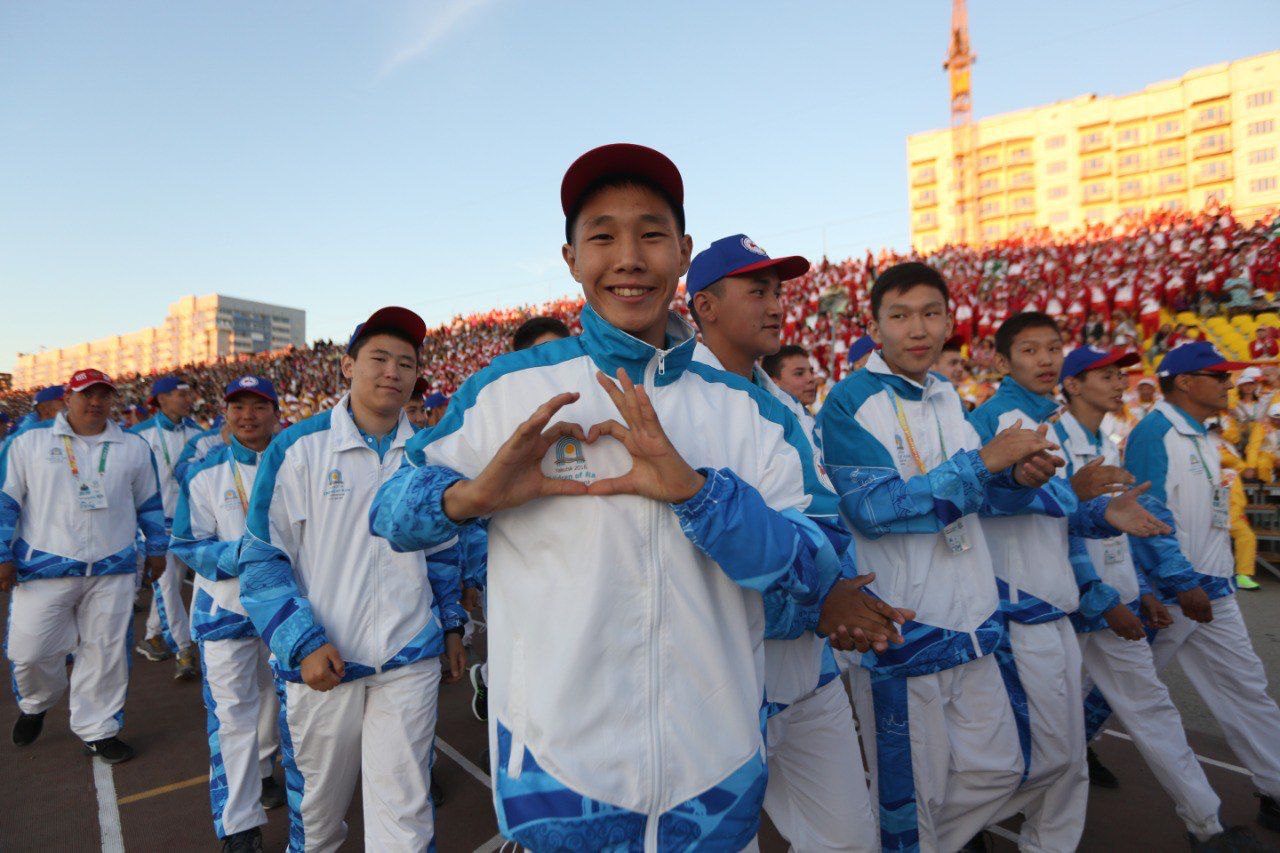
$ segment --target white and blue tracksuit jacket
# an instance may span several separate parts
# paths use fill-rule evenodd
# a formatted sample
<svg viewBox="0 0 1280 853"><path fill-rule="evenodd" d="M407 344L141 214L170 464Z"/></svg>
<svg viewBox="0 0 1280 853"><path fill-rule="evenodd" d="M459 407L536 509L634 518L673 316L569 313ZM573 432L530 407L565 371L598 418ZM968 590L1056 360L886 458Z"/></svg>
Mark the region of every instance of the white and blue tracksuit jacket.
<svg viewBox="0 0 1280 853"><path fill-rule="evenodd" d="M109 422L101 435L78 436L61 413L54 419L38 422L12 438L0 454L0 562L15 561L19 581L132 573L137 570L136 535L143 531L146 555L163 555L168 545L154 462L146 442ZM96 477L99 466L104 468L102 479L107 507L89 511L79 509L76 480L72 475L64 448L69 441L82 476Z"/></svg>
<svg viewBox="0 0 1280 853"><path fill-rule="evenodd" d="M176 468L182 451L188 441L202 430L191 418L184 418L176 424L162 412L157 412L154 416L136 424L128 432L141 436L151 448L160 479L160 491L166 523L171 525L176 509L179 487L179 480Z"/></svg>
<svg viewBox="0 0 1280 853"><path fill-rule="evenodd" d="M180 484L186 477L192 465L200 461L213 451L228 444L221 436L222 426L218 425L202 431L198 433L187 441L174 465L174 475Z"/></svg>
<svg viewBox="0 0 1280 853"><path fill-rule="evenodd" d="M235 475L238 471L246 499L251 494L258 469L259 454L243 446L233 437L230 443L218 447L190 466L182 481L173 527L171 549L196 575L191 620L192 637L198 642L256 637L257 633L240 600L238 545L245 528L246 514L241 502Z"/></svg>
<svg viewBox="0 0 1280 853"><path fill-rule="evenodd" d="M620 415L595 377L622 369L645 387L675 449L707 477L704 489L684 504L669 505L635 495L547 497L492 516L488 526L489 700L495 804L502 834L531 849L741 849L756 833L766 780L763 734L763 594L783 589L805 605L822 599L840 570L827 536L802 514L818 483L797 421L773 397L745 380L693 360L695 337L690 326L672 314L663 351L614 328L587 306L581 335L501 356L461 387L440 424L410 442L409 464L382 489L371 520L374 530L404 549L438 546L461 530L441 510L442 493L459 479L478 476L513 431L547 400L570 389L582 396L556 416L585 428ZM589 482L626 473L632 462L623 444L608 436L587 447L568 437L549 449L541 468L549 476Z"/></svg>
<svg viewBox="0 0 1280 853"><path fill-rule="evenodd" d="M1036 491L1037 497L1018 513L992 518L986 522L1002 609L1009 620L1029 625L1050 622L1077 611L1080 603L1075 571L1070 560L1070 533L1086 538L1109 538L1120 534L1103 518L1110 498L1105 495L1080 505L1068 479L1061 471ZM970 414L970 419L984 443L1021 419L1023 428L1036 429L1060 408L1056 401L1029 391L1007 376L993 397Z"/></svg>
<svg viewBox="0 0 1280 853"><path fill-rule="evenodd" d="M1203 425L1173 404L1162 401L1133 429L1126 444L1125 465L1139 482L1150 481L1148 510L1174 528L1175 537L1165 536L1131 540L1133 555L1159 597L1167 603L1174 601L1177 593L1200 585L1212 600L1235 593L1233 548L1227 526L1214 527L1212 506L1215 486L1225 489L1219 456Z"/></svg>
<svg viewBox="0 0 1280 853"><path fill-rule="evenodd" d="M245 532L238 555L242 605L272 653L277 674L286 681L301 682L300 661L326 643L333 643L345 663L344 682L443 654L445 630L461 627L467 621L459 603L460 589L456 565L435 562L422 552L402 553L368 534L368 515L377 489L399 468L412 427L403 413L394 432L380 443L363 435L352 419L346 394L333 409L308 418L278 434L259 460Z"/></svg>

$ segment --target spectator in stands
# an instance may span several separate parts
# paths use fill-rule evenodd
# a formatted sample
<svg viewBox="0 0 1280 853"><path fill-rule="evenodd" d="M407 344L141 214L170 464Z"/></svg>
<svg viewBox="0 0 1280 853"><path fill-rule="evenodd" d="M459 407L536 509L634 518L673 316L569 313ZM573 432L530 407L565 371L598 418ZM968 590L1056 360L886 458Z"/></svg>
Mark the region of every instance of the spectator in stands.
<svg viewBox="0 0 1280 853"><path fill-rule="evenodd" d="M788 344L781 347L777 353L764 357L761 361L761 369L781 388L797 400L807 409L813 406L817 398L818 381L807 351L798 345Z"/></svg>
<svg viewBox="0 0 1280 853"><path fill-rule="evenodd" d="M553 317L537 316L526 321L518 327L512 337L512 351L518 351L550 341L569 337L571 333L565 323Z"/></svg>
<svg viewBox="0 0 1280 853"><path fill-rule="evenodd" d="M446 412L448 403L448 398L443 394L439 392L434 392L424 400L423 406L425 423L428 427L436 425Z"/></svg>
<svg viewBox="0 0 1280 853"><path fill-rule="evenodd" d="M1261 326L1257 330L1255 339L1250 346L1250 356L1253 360L1274 359L1280 356L1280 342L1277 338L1275 327Z"/></svg>
<svg viewBox="0 0 1280 853"><path fill-rule="evenodd" d="M416 381L413 389L403 408L408 419L415 431L420 430L429 425L424 406L425 395L428 385L425 378L419 377Z"/></svg>
<svg viewBox="0 0 1280 853"><path fill-rule="evenodd" d="M848 351L847 357L852 371L860 370L865 366L870 356L876 350L876 345L873 339L868 335L860 338L853 342Z"/></svg>

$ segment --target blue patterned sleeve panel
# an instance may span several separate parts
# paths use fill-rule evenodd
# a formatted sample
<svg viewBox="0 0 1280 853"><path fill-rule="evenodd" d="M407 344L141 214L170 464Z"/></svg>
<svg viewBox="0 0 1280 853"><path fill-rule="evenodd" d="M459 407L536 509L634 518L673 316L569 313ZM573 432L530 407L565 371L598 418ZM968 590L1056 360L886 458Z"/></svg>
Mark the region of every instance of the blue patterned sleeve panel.
<svg viewBox="0 0 1280 853"><path fill-rule="evenodd" d="M373 534L388 540L394 550L404 552L434 548L459 535L462 528L469 525L454 522L445 515L442 505L444 492L455 483L465 478L461 473L442 466L428 465L416 466L407 458L400 468L379 490L370 509L370 529Z"/></svg>
<svg viewBox="0 0 1280 853"><path fill-rule="evenodd" d="M136 440L146 445L145 456L149 463L137 466L133 483L133 489L138 527L145 539L144 550L147 556L165 555L169 547L169 529L165 519L162 501L159 491L159 476L154 457L144 439L139 436Z"/></svg>
<svg viewBox="0 0 1280 853"><path fill-rule="evenodd" d="M1130 545L1136 566L1148 575L1148 579L1163 595L1171 595L1194 588L1199 583L1197 575L1177 541L1175 520L1166 503L1169 463L1164 434L1172 427L1164 417L1147 417L1133 430L1127 443L1125 466L1134 476L1138 483L1151 482L1151 488L1138 499L1142 506L1174 530L1170 534L1144 538L1130 537Z"/></svg>
<svg viewBox="0 0 1280 853"><path fill-rule="evenodd" d="M768 640L789 640L797 638L807 631L816 634L821 611L825 598L807 605L800 605L792 596L780 591L774 591L764 595L765 630L764 638ZM840 577L852 579L858 575L854 548L851 542L840 558Z"/></svg>
<svg viewBox="0 0 1280 853"><path fill-rule="evenodd" d="M13 437L0 444L0 563L14 561L12 546L19 520L21 508L21 502L25 497L25 483L20 466L11 457L11 450L16 442Z"/></svg>
<svg viewBox="0 0 1280 853"><path fill-rule="evenodd" d="M1110 495L1103 495L1080 504L1069 516L1069 529L1070 535L1088 539L1104 539L1119 536L1123 532L1115 528L1106 520L1105 515L1112 499Z"/></svg>
<svg viewBox="0 0 1280 853"><path fill-rule="evenodd" d="M763 593L781 590L802 604L813 604L826 595L840 571L839 561L826 534L798 510L776 510L768 506L759 492L728 469L698 469L707 479L702 489L686 502L671 505L684 533L697 547L718 564L728 577L741 586Z"/></svg>
<svg viewBox="0 0 1280 853"><path fill-rule="evenodd" d="M210 515L198 496L193 500L191 493L192 481L184 479L180 483L178 502L176 507L172 534L171 549L183 562L203 577L213 581L227 580L234 575L224 573L220 566L227 551L235 551L235 541L219 541L216 537L215 528Z"/></svg>
<svg viewBox="0 0 1280 853"><path fill-rule="evenodd" d="M1084 538L1077 535L1069 535L1069 559L1080 594L1078 612L1084 620L1093 620L1120 603L1119 593L1112 587L1102 582L1088 553Z"/></svg>
<svg viewBox="0 0 1280 853"><path fill-rule="evenodd" d="M487 588L488 533L486 520L482 519L473 524L465 526L459 534L459 546L462 552L462 587L483 590Z"/></svg>
<svg viewBox="0 0 1280 853"><path fill-rule="evenodd" d="M438 610L443 630L460 629L469 619L460 602L461 594L461 562L464 556L460 541L447 548L427 555L428 578L432 589L434 603Z"/></svg>
<svg viewBox="0 0 1280 853"><path fill-rule="evenodd" d="M1038 488L1028 488L1017 483L1013 476L1012 469L1008 469L993 478L987 500L982 509L982 515L989 516L1037 515L1062 518L1070 516L1078 507L1078 501L1068 481L1064 477L1053 476L1045 485Z"/></svg>
<svg viewBox="0 0 1280 853"><path fill-rule="evenodd" d="M316 622L309 602L298 587L292 563L296 540L290 507L289 471L281 471L290 441L275 439L262 456L252 491L245 533L237 550L241 582L241 602L258 632L279 662L288 670L297 669L304 658L328 642L323 627Z"/></svg>

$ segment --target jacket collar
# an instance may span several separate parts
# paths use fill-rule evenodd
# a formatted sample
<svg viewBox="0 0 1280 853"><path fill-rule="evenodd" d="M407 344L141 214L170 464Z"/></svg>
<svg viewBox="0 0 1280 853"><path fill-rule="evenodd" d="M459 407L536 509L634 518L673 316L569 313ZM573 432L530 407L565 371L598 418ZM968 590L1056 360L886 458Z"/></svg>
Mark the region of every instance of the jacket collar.
<svg viewBox="0 0 1280 853"><path fill-rule="evenodd" d="M250 466L256 465L260 454L246 447L233 435L229 437L228 445L232 456L238 464Z"/></svg>
<svg viewBox="0 0 1280 853"><path fill-rule="evenodd" d="M1184 435L1192 437L1202 437L1206 435L1207 431L1203 424L1196 420L1184 410L1168 401L1163 400L1156 404L1155 409L1161 411L1171 423L1176 431Z"/></svg>
<svg viewBox="0 0 1280 853"><path fill-rule="evenodd" d="M350 392L343 394L330 413L330 435L331 447L337 451L346 451L354 448L369 449L354 421L349 408ZM395 429L395 436L391 445L391 449L403 448L406 441L413 435L414 431L402 409Z"/></svg>
<svg viewBox="0 0 1280 853"><path fill-rule="evenodd" d="M198 429L200 428L190 417L185 417L179 422L175 422L158 409L154 417L154 422L161 428L167 431L175 431L184 427Z"/></svg>
<svg viewBox="0 0 1280 853"><path fill-rule="evenodd" d="M1103 441L1100 432L1092 432L1085 428L1071 412L1068 410L1063 412L1060 420L1070 442L1083 444L1097 452L1101 452L1103 448Z"/></svg>
<svg viewBox="0 0 1280 853"><path fill-rule="evenodd" d="M1011 408L1019 410L1041 423L1046 420L1060 408L1059 404L1051 398L1031 392L1017 382L1010 376L1006 376L1001 382L993 399L1001 400Z"/></svg>
<svg viewBox="0 0 1280 853"><path fill-rule="evenodd" d="M671 384L680 377L692 359L696 343L696 334L693 328L675 313L669 312L665 336L667 349L660 350L617 328L600 316L590 305L585 305L581 315L583 331L580 337L585 350L602 372L614 378L619 367L626 370L628 376L635 384L641 384L649 367L654 366L653 383L657 386Z"/></svg>
<svg viewBox="0 0 1280 853"><path fill-rule="evenodd" d="M884 360L880 351L876 350L869 357L864 369L871 373L886 387L902 398L914 401L918 401L942 392L949 383L932 372L927 373L923 385L905 377L894 373Z"/></svg>
<svg viewBox="0 0 1280 853"><path fill-rule="evenodd" d="M96 440L102 442L119 442L123 440L124 433L114 421L108 418L105 428L102 433L95 436L80 436L70 427L65 411L59 413L54 420L52 428L52 434L60 436L66 436L74 439L78 438L90 443Z"/></svg>
<svg viewBox="0 0 1280 853"><path fill-rule="evenodd" d="M706 364L719 370L727 372L722 363L712 350L702 341L697 341L691 360ZM749 381L753 384L772 393L772 382L758 364L753 366L753 373Z"/></svg>

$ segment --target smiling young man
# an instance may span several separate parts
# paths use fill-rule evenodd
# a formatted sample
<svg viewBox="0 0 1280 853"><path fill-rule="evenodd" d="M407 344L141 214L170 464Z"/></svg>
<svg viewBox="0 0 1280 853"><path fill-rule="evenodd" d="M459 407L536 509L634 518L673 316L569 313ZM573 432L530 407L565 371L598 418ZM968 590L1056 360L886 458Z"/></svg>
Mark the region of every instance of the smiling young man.
<svg viewBox="0 0 1280 853"><path fill-rule="evenodd" d="M861 765L852 711L832 649L816 631L817 625L789 618L789 599L783 591L766 595L765 685L769 702L768 739L769 781L763 805L781 834L798 850L865 851L880 849L866 787L849 778L850 769ZM813 420L797 400L778 387L757 364L758 359L779 351L782 315L781 282L803 275L810 266L802 257L771 258L744 234L719 239L693 259L686 281L687 302L704 340L695 349L694 360L728 371L765 390L785 405L802 425L811 449L814 445ZM849 535L840 520L834 494L824 486L813 486L806 514L826 530L834 530L833 544L842 555L848 578L858 575ZM886 640L885 628L893 629L893 640L900 641L892 621L904 621L910 614L897 614L881 602L859 591L853 594L858 604L872 611L867 630Z"/></svg>
<svg viewBox="0 0 1280 853"><path fill-rule="evenodd" d="M761 367L776 385L800 403L807 413L817 400L818 386L818 378L810 360L808 351L799 345L788 344L780 347L777 352L763 357L760 363Z"/></svg>
<svg viewBox="0 0 1280 853"><path fill-rule="evenodd" d="M881 844L887 849L957 850L990 820L1016 787L1022 764L1012 711L993 656L1003 631L990 552L978 514L999 506L1014 509L1029 503L1053 466L1044 455L1054 447L1040 432L1009 428L984 447L967 421L955 388L929 371L952 332L947 284L938 272L921 263L903 263L883 271L872 288L870 334L880 350L870 353L866 367L845 378L831 391L818 417L825 468L837 485L843 517L854 532L859 563L876 573L871 589L888 604L914 611L914 619L902 627L906 645L864 655L852 674L855 701L879 807Z"/></svg>
<svg viewBox="0 0 1280 853"><path fill-rule="evenodd" d="M137 567L135 538L140 529L145 538L145 574L152 581L164 571L168 542L154 462L145 441L120 430L109 418L117 393L111 379L99 371L88 369L76 372L67 384L66 411L17 435L0 452L0 591L12 591L5 647L13 668L13 687L21 712L13 731L13 743L25 747L39 736L46 712L68 688L66 655L76 655L70 679L70 723L87 752L113 764L133 757L135 751L117 737L123 723L132 636L132 605Z"/></svg>
<svg viewBox="0 0 1280 853"><path fill-rule="evenodd" d="M193 639L200 645L210 752L210 792L215 832L228 853L261 850L261 826L268 822L263 808L284 805L285 795L271 773L279 740L276 716L278 709L266 647L241 604L237 545L241 537L260 457L272 440L278 425L278 399L270 381L249 374L232 381L224 390L229 441L193 464L182 483L173 528L172 550L196 575L191 621Z"/></svg>
<svg viewBox="0 0 1280 853"><path fill-rule="evenodd" d="M1156 670L1143 621L1154 630L1171 624L1167 609L1153 594L1145 578L1134 566L1127 535L1088 540L1072 535L1070 544L1081 604L1071 618L1077 632L1086 679L1084 690L1096 686L1105 704L1086 701L1086 741L1097 735L1106 716L1114 709L1154 774L1174 803L1196 844L1210 842L1223 830L1218 815L1220 803L1186 740L1182 720ZM1141 361L1136 353L1079 347L1064 358L1060 381L1068 409L1054 426L1065 456L1068 477L1089 465L1122 465L1119 447L1100 429L1105 415L1123 411L1127 378L1121 369ZM1100 764L1089 750L1090 782L1109 776L1110 788L1118 784L1113 775L1099 773Z"/></svg>
<svg viewBox="0 0 1280 853"><path fill-rule="evenodd" d="M1208 342L1196 341L1177 346L1166 354L1156 369L1164 399L1134 428L1127 443L1125 465L1135 476L1152 482L1150 495L1158 505L1157 514L1176 530L1176 548L1167 537L1134 543L1134 556L1173 616L1173 624L1157 633L1152 650L1157 671L1175 658L1221 725L1228 744L1260 790L1259 823L1270 829L1280 831L1280 711L1267 692L1266 674L1252 644L1235 596L1234 568L1229 531L1229 493L1222 476L1220 459L1207 437L1204 423L1227 408L1231 372L1245 365L1229 362Z"/></svg>
<svg viewBox="0 0 1280 853"><path fill-rule="evenodd" d="M158 407L155 415L137 424L128 431L144 437L154 454L161 485L160 491L167 523L171 526L178 498L180 477L178 463L186 443L202 431L190 417L193 401L190 386L178 376L162 376L153 383L147 402ZM154 583L151 607L146 624L146 636L135 650L150 661L162 661L176 655L174 679L194 679L197 675L186 604L182 596L183 582L187 575L186 567L171 553L168 567L158 582Z"/></svg>
<svg viewBox="0 0 1280 853"><path fill-rule="evenodd" d="M368 516L376 491L400 467L406 442L415 433L402 411L419 371L419 350L426 329L422 319L406 308L388 307L373 313L352 335L340 367L351 388L332 409L290 427L275 438L259 461L239 555L240 601L271 653L281 710L280 733L290 816L290 850L327 851L338 849L347 834L343 817L361 778L366 848L381 850L430 849L434 842L434 815L428 789L443 652L449 658L448 682L460 679L465 661L460 636L466 616L458 605L459 579L456 565L435 562L421 551L398 553L368 532Z"/></svg>
<svg viewBox="0 0 1280 853"><path fill-rule="evenodd" d="M998 657L1014 706L1026 764L1024 783L1000 816L1025 812L1020 844L1032 849L1071 850L1077 846L1084 824L1088 785L1081 690L1082 669L1079 646L1068 614L1080 609L1080 594L1070 556L1070 533L1086 538L1109 538L1124 532L1143 535L1169 531L1137 503L1141 488L1112 499L1108 493L1126 490L1134 479L1120 467L1095 464L1078 469L1071 478L1055 474L1040 487L1040 497L1017 512L987 519L986 524L1007 632ZM996 333L997 367L1006 375L995 395L969 417L981 438L990 439L1016 423L1048 429L1060 407L1052 395L1059 381L1063 360L1062 335L1054 319L1040 312L1022 312L1003 322Z"/></svg>
<svg viewBox="0 0 1280 853"><path fill-rule="evenodd" d="M766 777L762 727L764 594L783 589L804 605L819 602L835 582L839 563L827 537L804 514L813 463L798 425L771 394L693 359L695 332L668 309L692 251L684 228L682 179L672 161L653 149L622 144L591 150L570 166L560 188L567 233L562 256L586 296L581 335L502 356L463 384L438 427L411 443L410 464L382 489L371 520L375 531L403 549L437 546L480 517L488 518L489 722L495 806L504 836L531 848L742 849L756 834Z"/></svg>

